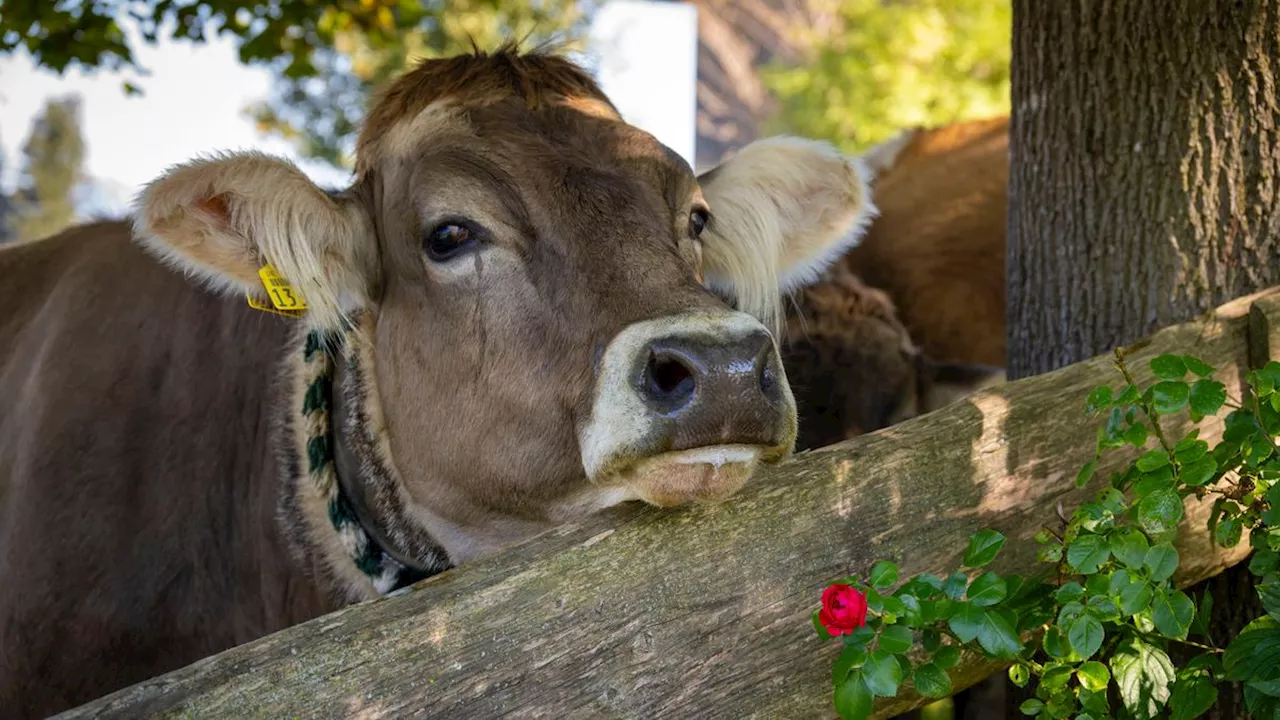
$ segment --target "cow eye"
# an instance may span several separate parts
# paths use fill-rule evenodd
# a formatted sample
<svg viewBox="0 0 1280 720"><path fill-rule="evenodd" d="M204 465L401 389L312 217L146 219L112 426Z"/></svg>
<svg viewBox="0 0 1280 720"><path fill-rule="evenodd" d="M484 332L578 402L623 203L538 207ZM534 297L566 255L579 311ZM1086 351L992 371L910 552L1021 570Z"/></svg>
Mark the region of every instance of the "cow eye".
<svg viewBox="0 0 1280 720"><path fill-rule="evenodd" d="M444 262L472 248L478 242L481 232L469 223L458 221L447 221L438 225L427 234L423 240L424 250L430 260L437 262Z"/></svg>
<svg viewBox="0 0 1280 720"><path fill-rule="evenodd" d="M692 238L699 238L701 234L705 229L709 221L709 213L704 209L699 208L693 210L690 215L689 224L689 233Z"/></svg>

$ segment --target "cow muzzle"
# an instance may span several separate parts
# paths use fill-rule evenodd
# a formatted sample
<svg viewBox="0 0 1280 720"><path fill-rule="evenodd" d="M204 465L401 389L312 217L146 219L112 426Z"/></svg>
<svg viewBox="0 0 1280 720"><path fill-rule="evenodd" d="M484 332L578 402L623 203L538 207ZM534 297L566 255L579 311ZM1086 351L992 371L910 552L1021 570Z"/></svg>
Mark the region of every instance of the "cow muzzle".
<svg viewBox="0 0 1280 720"><path fill-rule="evenodd" d="M720 312L663 317L629 325L608 344L598 365L592 415L580 436L584 467L590 480L600 487L620 487L650 504L666 507L693 501L721 501L743 487L760 463L774 463L789 455L794 448L797 418L795 403L773 338L758 321L746 313Z"/></svg>

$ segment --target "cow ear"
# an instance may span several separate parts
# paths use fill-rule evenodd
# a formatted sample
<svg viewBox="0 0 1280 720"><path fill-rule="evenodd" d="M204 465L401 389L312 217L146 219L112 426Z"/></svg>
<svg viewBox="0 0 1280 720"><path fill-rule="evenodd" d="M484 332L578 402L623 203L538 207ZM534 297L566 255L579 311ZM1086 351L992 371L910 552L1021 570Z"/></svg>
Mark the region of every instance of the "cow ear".
<svg viewBox="0 0 1280 720"><path fill-rule="evenodd" d="M713 218L702 236L705 281L708 286L736 300L738 308L780 328L782 316L782 295L816 280L824 270L859 241L876 212L870 196L867 172L860 158L843 155L828 143L788 136L778 136L752 142L727 161L698 177Z"/></svg>
<svg viewBox="0 0 1280 720"><path fill-rule="evenodd" d="M366 206L353 196L332 196L317 186L289 161L254 152L244 152L199 159L174 167L144 188L135 203L134 232L140 243L166 263L198 276L218 290L253 294L265 300L267 296L259 271L269 264L305 302L309 322L320 327L336 327L348 312L369 302L377 266L377 248Z"/></svg>
<svg viewBox="0 0 1280 720"><path fill-rule="evenodd" d="M985 388L1000 384L1006 381L1006 371L1002 368L979 364L936 363L923 358L920 370L924 376L920 385L922 389L919 404L921 413L930 412L945 406Z"/></svg>

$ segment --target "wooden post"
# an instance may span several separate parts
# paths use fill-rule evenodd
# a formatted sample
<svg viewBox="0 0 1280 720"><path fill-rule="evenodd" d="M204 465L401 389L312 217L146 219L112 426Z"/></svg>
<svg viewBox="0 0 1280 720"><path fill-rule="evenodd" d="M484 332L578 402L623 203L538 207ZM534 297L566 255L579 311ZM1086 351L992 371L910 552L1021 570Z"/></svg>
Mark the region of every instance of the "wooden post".
<svg viewBox="0 0 1280 720"><path fill-rule="evenodd" d="M118 692L58 717L398 717L420 713L431 718L519 717L832 717L830 669L840 644L819 642L809 619L824 587L840 575L864 571L878 558L893 558L907 575L956 567L971 532L991 526L1010 538L994 568L1003 573L1036 569L1034 533L1055 522L1058 502L1068 512L1098 488L1074 489L1076 471L1092 456L1098 419L1084 416L1085 395L1097 384L1120 384L1109 354L987 391L928 415L829 448L807 453L762 474L746 491L724 505L665 512L644 508L622 509L429 579L395 597L346 608ZM1139 383L1151 381L1147 360L1164 352L1193 353L1217 367L1229 393L1239 396L1241 378L1262 333L1274 358L1280 287L1230 303L1198 321L1164 329L1124 350ZM1229 551L1213 545L1204 526L1210 503L1190 500L1179 546L1183 586L1213 575L1247 556L1247 542ZM1000 666L970 657L951 671L957 691L976 682ZM877 706L882 718L921 704L907 689L901 697ZM1102 478L1135 453L1113 452L1096 477ZM1201 436L1213 442L1222 424L1206 421Z"/></svg>

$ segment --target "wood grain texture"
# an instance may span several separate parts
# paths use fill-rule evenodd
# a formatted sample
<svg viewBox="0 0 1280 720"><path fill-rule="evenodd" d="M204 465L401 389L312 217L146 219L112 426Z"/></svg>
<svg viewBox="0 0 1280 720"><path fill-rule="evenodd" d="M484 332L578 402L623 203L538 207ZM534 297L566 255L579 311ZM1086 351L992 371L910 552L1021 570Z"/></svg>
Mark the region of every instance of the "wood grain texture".
<svg viewBox="0 0 1280 720"><path fill-rule="evenodd" d="M628 507L426 580L400 595L348 608L230 650L63 714L61 718L156 717L245 718L268 717L774 718L831 717L830 667L840 647L818 641L809 619L824 587L835 577L866 570L877 558L893 558L907 574L947 571L958 563L970 533L991 526L1011 538L993 568L1003 572L1034 570L1035 531L1055 521L1057 502L1070 509L1098 488L1074 489L1075 472L1092 456L1097 419L1085 420L1083 400L1092 386L1119 381L1108 355L997 388L917 419L796 458L764 473L743 493L724 505L667 512ZM1239 369L1248 364L1250 311L1256 299L1268 315L1280 311L1280 289L1231 303L1198 322L1166 329L1126 350L1139 382L1150 382L1146 361L1165 351L1194 353L1220 368L1230 393L1239 393ZM1203 527L1209 504L1191 501L1181 544L1181 585L1209 577L1245 557L1243 546L1226 552L1211 545ZM957 689L972 684L997 666L969 658L952 672ZM919 703L905 696L878 709L882 718ZM1135 454L1113 453L1098 477ZM1222 425L1206 423L1203 436L1215 437Z"/></svg>

